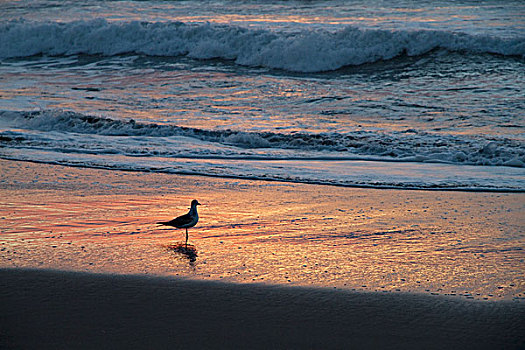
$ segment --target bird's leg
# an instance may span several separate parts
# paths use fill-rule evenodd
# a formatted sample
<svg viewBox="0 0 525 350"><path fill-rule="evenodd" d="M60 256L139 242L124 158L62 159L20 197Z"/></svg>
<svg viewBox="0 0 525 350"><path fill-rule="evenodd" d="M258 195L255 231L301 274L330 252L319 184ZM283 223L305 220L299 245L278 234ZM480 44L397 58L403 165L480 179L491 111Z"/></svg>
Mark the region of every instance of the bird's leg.
<svg viewBox="0 0 525 350"><path fill-rule="evenodd" d="M188 236L188 230L186 227L186 243L185 246L187 250Z"/></svg>

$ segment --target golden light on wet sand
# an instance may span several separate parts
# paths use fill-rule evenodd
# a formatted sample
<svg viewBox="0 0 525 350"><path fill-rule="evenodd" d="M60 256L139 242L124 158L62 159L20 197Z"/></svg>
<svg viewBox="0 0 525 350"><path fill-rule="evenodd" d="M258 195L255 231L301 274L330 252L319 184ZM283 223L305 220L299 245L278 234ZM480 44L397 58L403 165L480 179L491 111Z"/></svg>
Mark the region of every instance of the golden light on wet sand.
<svg viewBox="0 0 525 350"><path fill-rule="evenodd" d="M524 238L517 233L523 225L523 194L376 190L265 182L66 168L57 166L20 164L8 169L2 160L4 182L16 168L26 167L24 179L1 189L6 200L0 209L3 223L0 265L4 267L41 267L98 272L152 274L227 281L239 283L259 283L316 286L391 292L418 292L461 296L476 299L518 299L524 297L523 252L512 248ZM189 201L197 196L203 205L200 209L200 222L190 231L190 242L196 249L196 259L165 247L184 241L184 231L155 225L158 221L187 210ZM53 181L58 175L60 183Z"/></svg>

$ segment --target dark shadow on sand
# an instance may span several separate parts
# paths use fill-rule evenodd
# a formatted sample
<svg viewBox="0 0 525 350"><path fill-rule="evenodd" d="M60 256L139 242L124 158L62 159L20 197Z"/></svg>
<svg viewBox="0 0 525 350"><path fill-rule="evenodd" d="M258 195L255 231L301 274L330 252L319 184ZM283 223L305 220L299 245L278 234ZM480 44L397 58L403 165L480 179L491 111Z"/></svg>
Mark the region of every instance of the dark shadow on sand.
<svg viewBox="0 0 525 350"><path fill-rule="evenodd" d="M525 342L525 304L510 302L480 302L433 296L389 293L364 293L326 289L253 285L239 285L215 282L145 276L108 275L44 270L0 269L0 348L13 349L522 349Z"/></svg>

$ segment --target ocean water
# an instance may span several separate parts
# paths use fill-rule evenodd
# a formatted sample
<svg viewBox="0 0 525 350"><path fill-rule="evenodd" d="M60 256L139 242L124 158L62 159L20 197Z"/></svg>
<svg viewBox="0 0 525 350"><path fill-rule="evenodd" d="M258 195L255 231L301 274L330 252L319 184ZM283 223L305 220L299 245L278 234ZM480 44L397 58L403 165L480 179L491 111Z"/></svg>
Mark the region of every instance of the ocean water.
<svg viewBox="0 0 525 350"><path fill-rule="evenodd" d="M525 3L519 1L156 1L1 1L0 6L0 158L109 169L159 172L381 188L523 192L525 188L525 20Z"/></svg>

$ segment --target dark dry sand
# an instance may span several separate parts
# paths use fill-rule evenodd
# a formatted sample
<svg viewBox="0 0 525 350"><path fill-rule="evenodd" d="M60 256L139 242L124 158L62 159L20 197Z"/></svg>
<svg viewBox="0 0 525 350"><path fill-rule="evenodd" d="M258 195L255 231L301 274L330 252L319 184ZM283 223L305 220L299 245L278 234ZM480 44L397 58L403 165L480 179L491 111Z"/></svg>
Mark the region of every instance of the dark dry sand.
<svg viewBox="0 0 525 350"><path fill-rule="evenodd" d="M512 302L484 302L460 300L437 296L383 293L362 293L324 289L229 284L216 282L147 277L93 274L44 270L0 269L0 304L2 308L0 319L0 347L10 349L199 349L203 348L252 349L351 349L384 348L407 349L516 349L525 347L525 305Z"/></svg>

